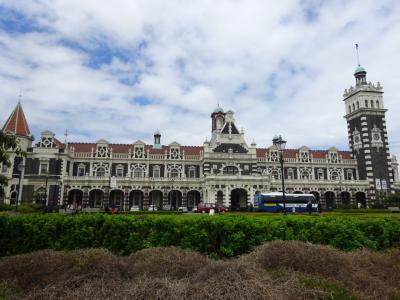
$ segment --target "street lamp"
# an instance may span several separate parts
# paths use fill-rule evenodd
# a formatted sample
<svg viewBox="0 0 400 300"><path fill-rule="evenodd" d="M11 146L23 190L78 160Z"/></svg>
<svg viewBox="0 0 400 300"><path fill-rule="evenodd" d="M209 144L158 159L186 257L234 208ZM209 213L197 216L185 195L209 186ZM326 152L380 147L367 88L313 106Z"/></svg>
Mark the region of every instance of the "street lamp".
<svg viewBox="0 0 400 300"><path fill-rule="evenodd" d="M46 177L45 186L45 193L44 198L46 207L48 204L47 194L48 182L48 171L44 171L46 172L42 172L44 173Z"/></svg>
<svg viewBox="0 0 400 300"><path fill-rule="evenodd" d="M283 165L284 161L283 157L283 153L285 149L286 145L286 141L282 139L282 137L280 134L279 136L275 135L272 141L273 141L273 145L277 148L280 154L279 156L281 167L282 188L283 196L283 212L286 216L286 202L285 193L284 178L284 174L285 176Z"/></svg>
<svg viewBox="0 0 400 300"><path fill-rule="evenodd" d="M20 200L20 198L22 202L22 199L20 195L21 194L22 194L21 182L22 176L22 172L24 169L25 166L22 161L18 166L18 169L20 173L18 188L18 192L16 202L16 212L18 209L18 203Z"/></svg>

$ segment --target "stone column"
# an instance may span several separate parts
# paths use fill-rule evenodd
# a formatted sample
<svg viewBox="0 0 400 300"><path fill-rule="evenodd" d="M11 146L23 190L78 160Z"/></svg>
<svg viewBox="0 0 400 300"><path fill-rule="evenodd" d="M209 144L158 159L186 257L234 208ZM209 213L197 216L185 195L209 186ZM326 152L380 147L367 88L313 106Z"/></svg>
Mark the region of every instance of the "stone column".
<svg viewBox="0 0 400 300"><path fill-rule="evenodd" d="M145 187L144 190L143 196L144 194L143 201L143 209L148 209L149 205L149 191L148 187Z"/></svg>
<svg viewBox="0 0 400 300"><path fill-rule="evenodd" d="M89 207L89 189L88 187L84 187L83 190L82 206L83 208L88 207Z"/></svg>
<svg viewBox="0 0 400 300"><path fill-rule="evenodd" d="M129 188L125 187L124 190L124 203L123 207L124 211L128 211L129 209Z"/></svg>
<svg viewBox="0 0 400 300"><path fill-rule="evenodd" d="M168 190L169 189L165 188L163 190L163 206L168 205Z"/></svg>
<svg viewBox="0 0 400 300"><path fill-rule="evenodd" d="M187 207L187 189L186 187L182 189L182 206Z"/></svg>
<svg viewBox="0 0 400 300"><path fill-rule="evenodd" d="M110 195L110 189L109 187L105 187L104 192L103 206L106 207L110 206L109 205Z"/></svg>
<svg viewBox="0 0 400 300"><path fill-rule="evenodd" d="M63 204L68 204L68 194L67 189L64 185L63 190Z"/></svg>

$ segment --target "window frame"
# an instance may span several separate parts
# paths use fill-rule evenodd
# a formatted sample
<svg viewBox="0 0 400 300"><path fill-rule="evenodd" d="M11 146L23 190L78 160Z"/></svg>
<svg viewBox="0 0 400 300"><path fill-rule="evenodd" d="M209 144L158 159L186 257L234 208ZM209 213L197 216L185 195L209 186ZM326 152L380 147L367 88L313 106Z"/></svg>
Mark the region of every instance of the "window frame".
<svg viewBox="0 0 400 300"><path fill-rule="evenodd" d="M81 177L84 176L85 176L86 172L86 167L83 165L79 165L77 169L77 176ZM81 174L81 170L83 169L83 174Z"/></svg>

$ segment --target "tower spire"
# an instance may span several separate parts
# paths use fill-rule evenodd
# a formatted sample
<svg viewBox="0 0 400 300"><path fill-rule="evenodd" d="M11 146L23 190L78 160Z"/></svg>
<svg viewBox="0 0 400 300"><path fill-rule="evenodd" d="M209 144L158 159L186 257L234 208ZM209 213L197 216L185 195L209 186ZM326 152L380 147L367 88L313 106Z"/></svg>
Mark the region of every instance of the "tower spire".
<svg viewBox="0 0 400 300"><path fill-rule="evenodd" d="M356 86L365 85L367 84L366 80L366 76L367 72L366 71L360 64L358 46L358 44L355 44L356 48L357 60L358 65L355 71L354 75L356 79Z"/></svg>
<svg viewBox="0 0 400 300"><path fill-rule="evenodd" d="M358 66L360 66L359 52L358 48L358 44L355 44L356 48L357 63Z"/></svg>

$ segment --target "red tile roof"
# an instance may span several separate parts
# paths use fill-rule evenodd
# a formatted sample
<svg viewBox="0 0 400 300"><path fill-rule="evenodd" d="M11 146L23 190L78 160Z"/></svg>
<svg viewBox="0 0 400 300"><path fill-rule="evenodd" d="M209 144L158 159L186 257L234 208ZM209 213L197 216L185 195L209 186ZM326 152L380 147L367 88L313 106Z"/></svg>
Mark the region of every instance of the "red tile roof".
<svg viewBox="0 0 400 300"><path fill-rule="evenodd" d="M90 152L96 149L96 143L68 143L69 147L73 146L75 148L75 152ZM130 148L133 152L133 144L109 144L108 146L113 149L113 153L128 153ZM203 146L181 146L181 151L184 151L185 155L200 155L201 151L203 151ZM150 154L157 154L161 155L166 153L165 152L169 153L169 145L164 145L159 149L155 148L151 145L145 145L145 152L149 151ZM312 154L313 158L324 159L328 153L328 150L310 150L310 154ZM299 154L299 149L284 149L284 158L296 158L296 154ZM257 148L256 153L257 157L265 157L270 149L262 148ZM351 159L351 152L347 151L338 151L339 155L341 155L343 159ZM60 143L62 148L64 144Z"/></svg>
<svg viewBox="0 0 400 300"><path fill-rule="evenodd" d="M24 137L30 137L30 132L24 113L20 102L19 101L17 105L7 120L5 124L1 130L7 133L11 133Z"/></svg>
<svg viewBox="0 0 400 300"><path fill-rule="evenodd" d="M325 159L328 154L328 150L309 150L310 154L312 154L313 158L320 159ZM299 153L299 149L285 149L284 152L284 157L287 158L296 158L296 153L297 155ZM265 157L270 149L260 148L256 148L256 153L257 157ZM349 151L338 151L339 156L341 155L343 159L351 159L351 152Z"/></svg>

